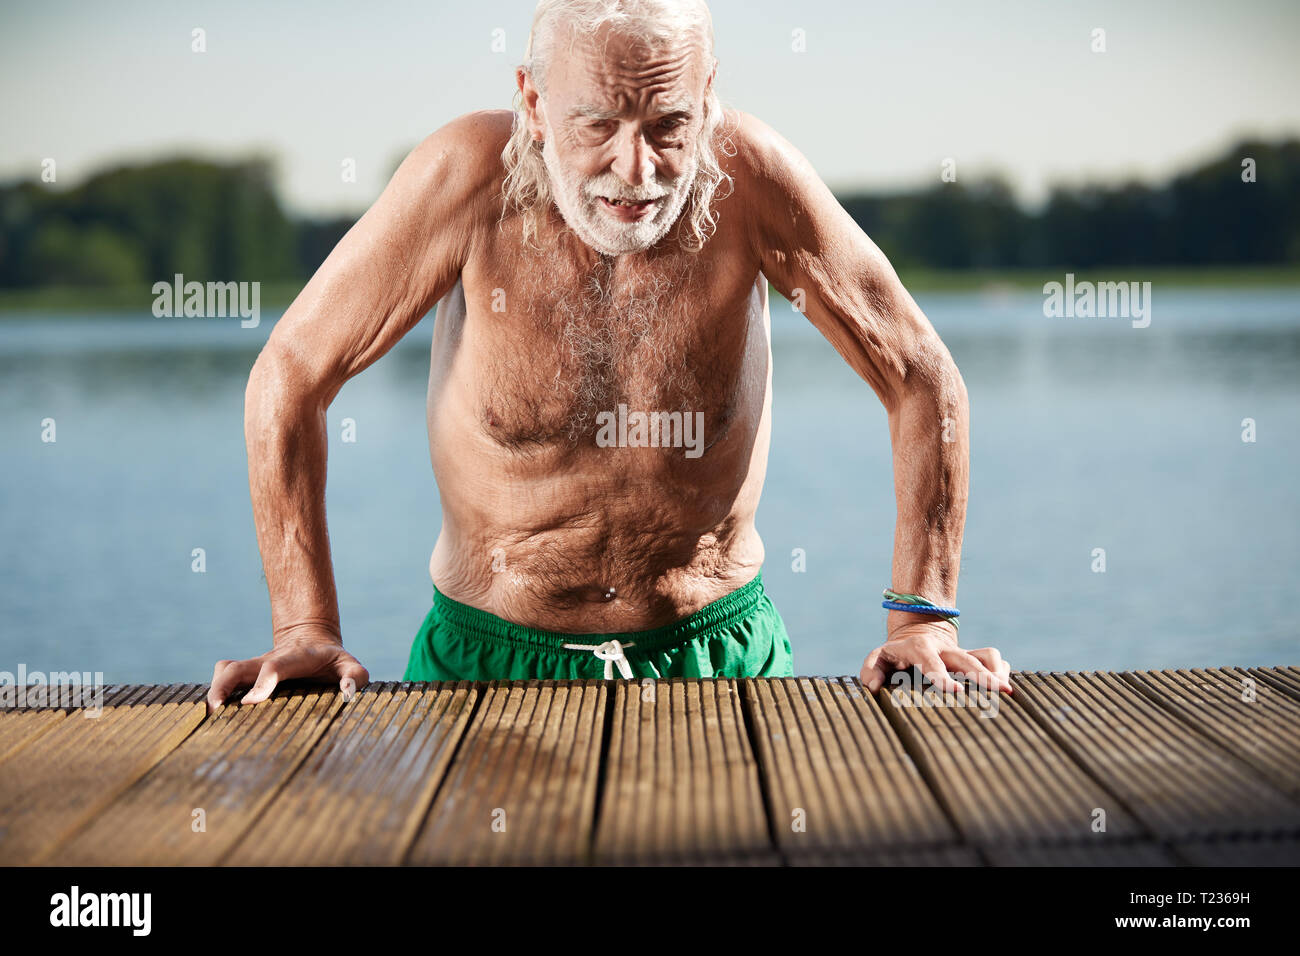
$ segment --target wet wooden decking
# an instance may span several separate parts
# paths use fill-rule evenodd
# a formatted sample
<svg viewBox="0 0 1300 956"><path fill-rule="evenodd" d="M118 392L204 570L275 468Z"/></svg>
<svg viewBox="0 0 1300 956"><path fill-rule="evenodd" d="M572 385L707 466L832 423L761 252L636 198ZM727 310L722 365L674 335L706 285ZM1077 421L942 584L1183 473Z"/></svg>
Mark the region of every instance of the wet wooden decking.
<svg viewBox="0 0 1300 956"><path fill-rule="evenodd" d="M1300 668L1284 667L1109 673L1015 673L1015 696L938 698L887 687L872 698L853 678L373 684L345 701L338 692L288 688L256 707L232 705L206 718L202 685L109 687L98 718L69 707L0 710L0 864L123 865L863 864L868 865L1292 865L1300 863Z"/></svg>

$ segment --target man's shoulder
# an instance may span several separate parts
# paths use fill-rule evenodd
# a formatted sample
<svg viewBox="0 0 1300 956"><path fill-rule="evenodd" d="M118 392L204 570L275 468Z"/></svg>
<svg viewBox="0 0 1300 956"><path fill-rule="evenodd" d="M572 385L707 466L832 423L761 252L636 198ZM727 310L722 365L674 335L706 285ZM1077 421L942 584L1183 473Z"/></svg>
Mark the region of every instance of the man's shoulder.
<svg viewBox="0 0 1300 956"><path fill-rule="evenodd" d="M738 145L742 143L753 146L763 144L771 137L776 135L774 130L765 122L753 114L733 108L726 108L723 112L724 120L722 125L732 140Z"/></svg>
<svg viewBox="0 0 1300 956"><path fill-rule="evenodd" d="M726 139L718 154L724 169L732 177L738 194L764 206L789 195L811 176L815 177L812 167L796 148L770 125L754 115L737 110L727 109L720 133Z"/></svg>
<svg viewBox="0 0 1300 956"><path fill-rule="evenodd" d="M459 203L469 201L477 195L488 195L498 190L504 171L501 155L511 133L514 115L510 110L478 110L456 117L425 137L405 158L396 175L407 178L419 190L435 190L446 200Z"/></svg>
<svg viewBox="0 0 1300 956"><path fill-rule="evenodd" d="M427 136L417 149L441 150L452 149L465 158L479 160L494 158L499 161L502 152L511 134L515 118L513 111L505 109L491 109L470 112L457 117Z"/></svg>

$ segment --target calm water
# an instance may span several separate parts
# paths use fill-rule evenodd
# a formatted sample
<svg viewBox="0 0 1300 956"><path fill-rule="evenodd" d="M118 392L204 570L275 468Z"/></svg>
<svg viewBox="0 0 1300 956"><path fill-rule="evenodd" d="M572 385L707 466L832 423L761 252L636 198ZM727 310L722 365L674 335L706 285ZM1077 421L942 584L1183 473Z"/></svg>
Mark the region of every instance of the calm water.
<svg viewBox="0 0 1300 956"><path fill-rule="evenodd" d="M997 645L1017 669L1100 669L1300 663L1295 611L1300 554L1300 291L1181 291L1156 289L1151 327L1134 330L1126 319L1045 319L1039 294L918 296L962 368L972 402L972 482L960 588L964 645ZM118 314L70 318L12 317L0 321L0 669L103 671L108 681L206 681L215 659L256 655L269 647L269 611L249 505L241 411L247 373L275 317L243 330L236 319L165 320ZM759 527L769 552L764 577L792 635L797 673L857 673L865 652L884 637L879 592L889 581L894 503L886 418L874 395L805 320L774 299L774 437ZM424 403L432 319L426 319L394 351L345 387L330 410L329 518L346 643L378 679L397 679L431 596L426 564L441 520L427 454ZM344 417L357 421L356 444L337 441ZM190 571L194 548L206 549L206 574ZM57 442L40 441L44 418L56 420ZM1257 422L1257 442L1241 441L1243 418ZM1105 548L1106 572L1092 571L1094 548ZM796 547L806 552L806 572L791 570Z"/></svg>

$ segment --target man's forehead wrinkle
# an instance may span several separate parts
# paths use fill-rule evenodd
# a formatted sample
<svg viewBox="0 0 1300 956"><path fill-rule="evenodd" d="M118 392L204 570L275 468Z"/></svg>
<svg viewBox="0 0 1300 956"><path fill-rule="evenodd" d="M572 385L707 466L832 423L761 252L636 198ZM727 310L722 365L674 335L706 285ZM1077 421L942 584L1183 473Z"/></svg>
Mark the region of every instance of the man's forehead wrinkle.
<svg viewBox="0 0 1300 956"><path fill-rule="evenodd" d="M622 52L618 56L607 59L606 69L618 75L636 77L660 75L676 78L690 71L695 66L701 52L697 46L674 47L662 44L649 47L640 45Z"/></svg>
<svg viewBox="0 0 1300 956"><path fill-rule="evenodd" d="M691 87L693 61L688 53L673 55L648 62L630 57L622 57L612 63L586 58L572 65L578 67L576 75L581 77L586 92L580 95L582 102L569 112L576 115L593 116L624 111L639 104L648 111L662 115L675 112L687 112L695 106Z"/></svg>
<svg viewBox="0 0 1300 956"><path fill-rule="evenodd" d="M667 98L674 101L689 99L689 93L685 83L685 75L680 73L659 73L635 75L603 73L599 71L590 71L587 77L590 89L596 93L596 101L633 99L638 101L661 100Z"/></svg>

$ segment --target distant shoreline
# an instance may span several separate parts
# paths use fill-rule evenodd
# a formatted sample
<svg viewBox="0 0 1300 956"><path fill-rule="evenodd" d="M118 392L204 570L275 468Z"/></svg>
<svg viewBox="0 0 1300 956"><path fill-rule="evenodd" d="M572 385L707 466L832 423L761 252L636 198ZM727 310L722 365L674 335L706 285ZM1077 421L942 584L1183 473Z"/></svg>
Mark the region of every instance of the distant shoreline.
<svg viewBox="0 0 1300 956"><path fill-rule="evenodd" d="M898 267L900 278L908 291L975 291L1008 289L1014 291L1041 291L1045 283L1053 281L1061 282L1067 273L1073 273L1077 281L1109 282L1126 281L1150 282L1154 285L1183 288L1223 287L1227 288L1290 287L1300 285L1300 263L1290 265L1177 267L1134 265L1088 268L1070 267L974 270L912 269Z"/></svg>
<svg viewBox="0 0 1300 956"><path fill-rule="evenodd" d="M1015 292L1040 291L1046 282L1059 281L1070 271L1079 281L1150 281L1153 285L1180 288L1219 288L1242 289L1300 286L1300 265L1256 266L1162 267L1132 265L1101 268L950 270L923 268L899 268L900 279L910 292ZM0 289L0 317L20 311L53 313L97 311L150 311L154 298L151 287L105 288L50 287L31 289ZM290 305L305 283L264 283L261 288L262 307L280 308Z"/></svg>

